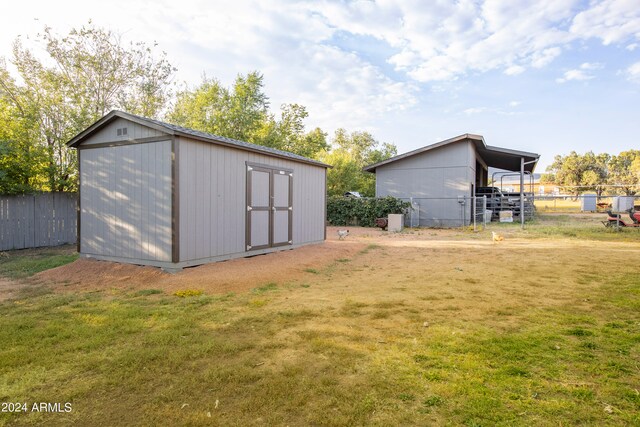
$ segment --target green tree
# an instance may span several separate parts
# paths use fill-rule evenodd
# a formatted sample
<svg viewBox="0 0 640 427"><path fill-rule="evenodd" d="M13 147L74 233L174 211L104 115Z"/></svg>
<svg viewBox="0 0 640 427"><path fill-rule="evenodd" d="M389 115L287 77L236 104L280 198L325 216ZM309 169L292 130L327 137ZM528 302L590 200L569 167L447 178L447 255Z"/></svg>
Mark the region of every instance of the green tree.
<svg viewBox="0 0 640 427"><path fill-rule="evenodd" d="M631 170L632 172L635 176L638 183L640 183L640 156L636 156L634 160L631 165Z"/></svg>
<svg viewBox="0 0 640 427"><path fill-rule="evenodd" d="M349 133L344 129L337 129L332 142L331 149L324 152L320 155L320 160L334 167L328 171L327 186L329 195L341 195L348 191L359 191L362 195L370 197L375 196L375 175L361 170L366 166L386 159L396 155L397 149L395 145L387 143L379 143L369 132L355 132Z"/></svg>
<svg viewBox="0 0 640 427"><path fill-rule="evenodd" d="M640 190L640 177L638 173L640 169L640 150L628 150L620 153L616 156L612 156L609 166L610 171L609 176L609 183L613 185L620 186L619 188L625 195L630 196L637 194Z"/></svg>
<svg viewBox="0 0 640 427"><path fill-rule="evenodd" d="M583 155L583 161L586 165L586 170L583 172L581 185L585 186L583 191L593 191L597 194L598 198L602 196L605 191L609 175L609 165L611 157L608 153L594 154L591 150Z"/></svg>
<svg viewBox="0 0 640 427"><path fill-rule="evenodd" d="M192 90L186 89L178 93L175 106L168 116L168 120L178 125L235 139L252 142L259 138L265 138L264 127L269 118L269 101L263 90L263 76L257 72L251 72L246 76L238 75L231 89L226 88L215 78L209 79L205 76L200 86Z"/></svg>
<svg viewBox="0 0 640 427"><path fill-rule="evenodd" d="M91 22L86 26L71 30L66 37L57 37L48 26L35 38L44 48L47 58L39 58L18 40L14 43L12 60L18 71L22 83L17 85L4 66L0 67L0 95L14 106L15 118L24 121L32 120L37 133L28 135L29 140L22 143L43 146L46 153L46 183L41 190L64 191L72 190L77 186L75 150L68 150L65 143L111 109L120 109L154 118L161 114L171 94L170 88L172 75L175 71L162 52L159 59L155 59L151 48L142 43L123 44L120 37L110 31L95 27Z"/></svg>
<svg viewBox="0 0 640 427"><path fill-rule="evenodd" d="M42 187L44 174L43 167L46 163L46 154L40 145L34 145L29 143L34 137L33 133L37 126L33 121L31 116L27 114L20 114L8 99L0 94L0 194L16 194L32 192Z"/></svg>
<svg viewBox="0 0 640 427"><path fill-rule="evenodd" d="M79 29L72 29L66 37L58 38L49 27L45 27L44 33L40 36L46 47L47 53L55 63L61 82L76 110L92 119L99 118L112 109L118 107L132 113L154 118L159 116L171 96L170 83L176 69L169 63L164 52L156 60L152 48L141 42L122 43L121 36L108 30L95 27L90 21L88 26L84 26ZM19 55L14 55L17 61L21 61L27 52L18 45Z"/></svg>
<svg viewBox="0 0 640 427"><path fill-rule="evenodd" d="M228 90L222 86L218 80L203 77L203 81L197 89L193 90L186 89L177 93L175 105L166 118L172 123L186 127L202 131L221 135L226 130L223 128L227 113L230 95Z"/></svg>
<svg viewBox="0 0 640 427"><path fill-rule="evenodd" d="M238 75L233 86L229 106L229 114L226 120L229 131L223 136L244 140L255 139L253 137L264 124L268 117L269 109L269 99L263 91L264 84L263 79L263 75L257 72L251 72L246 76Z"/></svg>
<svg viewBox="0 0 640 427"><path fill-rule="evenodd" d="M198 130L291 152L308 157L315 157L321 151L327 149L326 134L318 128L306 133L304 121L308 116L305 106L297 104L282 104L278 120L269 110L269 100L264 91L263 76L255 70L246 75L238 75L233 85L229 88L224 87L217 79L204 77L202 83L194 89L186 89L178 94L176 104L167 119L173 123Z"/></svg>
<svg viewBox="0 0 640 427"><path fill-rule="evenodd" d="M316 128L307 133L305 130L304 120L309 116L304 106L297 104L283 104L281 107L280 120L276 121L272 116L267 124L262 128L268 130L264 132L265 138L261 141L257 139L258 143L298 154L306 157L315 158L320 152L329 148L326 138L326 134L320 128Z"/></svg>
<svg viewBox="0 0 640 427"><path fill-rule="evenodd" d="M555 184L561 187L563 191L573 193L576 197L585 191L595 191L600 197L605 189L604 185L607 183L609 172L610 155L605 153L597 155L590 151L582 155L573 151L567 156L556 155L552 164L547 169L547 174L544 174L541 181L545 183Z"/></svg>
<svg viewBox="0 0 640 427"><path fill-rule="evenodd" d="M362 171L354 159L352 154L347 150L340 148L336 148L321 155L320 160L333 166L327 172L327 191L328 195L333 196L343 195L347 191L363 191L357 183L358 178ZM376 194L374 189L373 195Z"/></svg>

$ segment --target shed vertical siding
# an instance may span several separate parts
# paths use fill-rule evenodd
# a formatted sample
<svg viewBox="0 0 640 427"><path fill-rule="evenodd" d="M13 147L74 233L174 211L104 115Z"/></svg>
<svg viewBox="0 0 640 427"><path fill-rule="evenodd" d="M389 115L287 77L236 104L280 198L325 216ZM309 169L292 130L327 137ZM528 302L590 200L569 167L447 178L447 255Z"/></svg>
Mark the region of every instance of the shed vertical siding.
<svg viewBox="0 0 640 427"><path fill-rule="evenodd" d="M245 253L246 179L246 161L294 170L293 187L293 245L324 241L325 168L296 162L180 137L177 141L180 145L179 167L180 251L180 261L190 261Z"/></svg>
<svg viewBox="0 0 640 427"><path fill-rule="evenodd" d="M460 214L460 207L456 199L459 196L470 196L470 185L475 179L475 150L470 141L460 141L384 165L376 169L376 193L377 197L391 196L406 199L414 197L420 206L420 225L427 226L456 226L461 225Z"/></svg>
<svg viewBox="0 0 640 427"><path fill-rule="evenodd" d="M83 149L81 157L81 252L85 254L124 258L135 260L171 261L171 140L158 142L101 148Z"/></svg>

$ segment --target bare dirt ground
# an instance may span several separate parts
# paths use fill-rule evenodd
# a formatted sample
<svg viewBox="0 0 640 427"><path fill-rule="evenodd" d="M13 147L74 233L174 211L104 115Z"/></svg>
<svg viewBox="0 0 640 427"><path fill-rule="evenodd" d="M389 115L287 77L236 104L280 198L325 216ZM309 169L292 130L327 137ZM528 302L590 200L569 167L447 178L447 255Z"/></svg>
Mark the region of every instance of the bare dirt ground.
<svg viewBox="0 0 640 427"><path fill-rule="evenodd" d="M20 286L20 284L16 282L6 278L0 277L0 301L13 297L16 291Z"/></svg>
<svg viewBox="0 0 640 427"><path fill-rule="evenodd" d="M130 265L84 259L80 259L70 264L43 272L33 277L35 282L50 282L56 289L79 290L90 290L110 288L143 289L159 289L169 292L184 289L197 289L209 293L241 292L272 282L281 284L290 282L309 274L304 270L322 268L338 259L351 257L364 248L366 244L354 239L339 241L335 230L328 230L328 241L323 244L305 246L297 249L209 264L185 269L177 274L163 273L159 268Z"/></svg>
<svg viewBox="0 0 640 427"><path fill-rule="evenodd" d="M564 277L575 277L595 268L606 259L607 269L625 271L631 260L640 258L640 243L598 242L573 239L528 239L515 237L506 232L504 241L494 245L490 231L472 233L456 230L424 229L399 233L390 233L371 228L349 227L351 233L345 240L338 240L337 227L329 227L325 244L311 245L293 250L205 265L186 269L176 274L166 273L157 268L81 259L67 265L46 271L33 277L28 283L51 286L60 291L83 291L113 289L160 289L166 292L188 289L196 289L212 294L232 292L243 292L268 283L287 284L324 278L328 283L345 289L359 287L360 283L350 283L352 277L361 282L366 275L366 282L386 281L397 282L398 288L426 280L445 285L453 281L465 281L472 287L491 279L505 283L526 282L534 286L551 285L547 298L554 299L553 286L562 283ZM353 269L337 278L330 274L316 275L315 273L347 261ZM496 298L500 295L488 294L478 287L479 298ZM376 297L376 288L370 288L370 296ZM0 282L0 294L5 285Z"/></svg>

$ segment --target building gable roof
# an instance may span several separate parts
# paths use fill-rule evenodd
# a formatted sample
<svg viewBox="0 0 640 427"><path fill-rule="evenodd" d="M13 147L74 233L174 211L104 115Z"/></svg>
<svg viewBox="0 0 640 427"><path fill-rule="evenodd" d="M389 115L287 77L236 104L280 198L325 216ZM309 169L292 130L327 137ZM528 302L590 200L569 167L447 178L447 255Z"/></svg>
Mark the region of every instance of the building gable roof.
<svg viewBox="0 0 640 427"><path fill-rule="evenodd" d="M521 158L525 158L525 171L533 172L539 158L539 154L497 147L487 145L484 140L483 136L474 134L464 134L432 144L382 161L362 168L365 171L375 173L377 168L391 163L433 150L450 144L466 140L474 143L477 151L479 155L489 167L513 171L519 171Z"/></svg>
<svg viewBox="0 0 640 427"><path fill-rule="evenodd" d="M95 132L105 126L112 121L119 117L160 131L170 135L186 137L202 141L248 151L256 152L267 155L305 163L323 167L331 167L330 165L292 153L243 141L237 140L176 125L116 110L114 110L101 118L70 140L67 144L70 147L77 147Z"/></svg>

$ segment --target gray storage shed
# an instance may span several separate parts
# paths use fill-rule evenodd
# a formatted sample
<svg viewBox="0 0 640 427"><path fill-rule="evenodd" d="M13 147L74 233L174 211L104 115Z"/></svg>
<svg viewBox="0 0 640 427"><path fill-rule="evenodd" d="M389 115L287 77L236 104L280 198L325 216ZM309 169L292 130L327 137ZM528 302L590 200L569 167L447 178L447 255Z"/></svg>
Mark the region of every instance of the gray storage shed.
<svg viewBox="0 0 640 427"><path fill-rule="evenodd" d="M534 171L539 154L488 146L481 135L463 134L365 167L364 170L376 174L376 197L392 196L408 200L412 198L419 211L419 225L451 227L469 224L473 207L468 201L475 193L475 188L487 186L489 167L511 171ZM460 201L466 199L467 203L463 206Z"/></svg>
<svg viewBox="0 0 640 427"><path fill-rule="evenodd" d="M193 130L119 111L112 111L71 140L67 145L77 148L80 174L79 193L78 250L82 257L161 267L169 271L210 262L266 253L325 241L326 173L328 165L291 153Z"/></svg>

